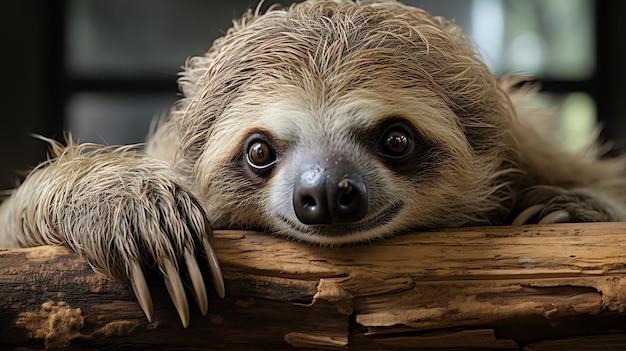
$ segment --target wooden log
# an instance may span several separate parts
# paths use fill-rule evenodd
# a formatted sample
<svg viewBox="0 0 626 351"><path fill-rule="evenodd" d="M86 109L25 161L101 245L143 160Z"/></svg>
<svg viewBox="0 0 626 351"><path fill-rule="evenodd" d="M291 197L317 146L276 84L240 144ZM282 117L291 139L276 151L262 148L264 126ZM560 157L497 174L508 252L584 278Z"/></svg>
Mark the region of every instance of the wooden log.
<svg viewBox="0 0 626 351"><path fill-rule="evenodd" d="M467 228L408 234L364 245L335 248L318 248L257 232L217 231L213 243L224 272L227 297L221 301L213 292L209 297L209 314L202 318L189 295L191 315L190 327L183 329L163 284L156 273L149 277L155 310L153 323L148 323L133 295L129 284L110 281L95 274L88 265L64 248L46 247L0 251L0 349L155 349L269 350L300 349L353 350L425 349L432 350L464 349L481 350L589 350L626 349L626 225L622 223L596 223L498 227Z"/></svg>

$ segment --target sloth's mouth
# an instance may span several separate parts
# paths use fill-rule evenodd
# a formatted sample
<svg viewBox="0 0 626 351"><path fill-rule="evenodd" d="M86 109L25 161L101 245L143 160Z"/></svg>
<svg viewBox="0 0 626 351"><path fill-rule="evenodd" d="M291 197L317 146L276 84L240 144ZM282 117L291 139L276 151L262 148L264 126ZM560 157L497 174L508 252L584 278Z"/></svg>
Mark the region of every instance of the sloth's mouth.
<svg viewBox="0 0 626 351"><path fill-rule="evenodd" d="M295 237L322 244L328 243L329 244L343 242L343 243L370 240L383 235L377 234L373 238L371 233L391 222L398 213L400 212L404 205L403 201L398 201L378 212L360 221L352 223L333 224L325 225L304 225L284 217L282 219L291 229L297 232ZM341 240L342 236L346 240Z"/></svg>

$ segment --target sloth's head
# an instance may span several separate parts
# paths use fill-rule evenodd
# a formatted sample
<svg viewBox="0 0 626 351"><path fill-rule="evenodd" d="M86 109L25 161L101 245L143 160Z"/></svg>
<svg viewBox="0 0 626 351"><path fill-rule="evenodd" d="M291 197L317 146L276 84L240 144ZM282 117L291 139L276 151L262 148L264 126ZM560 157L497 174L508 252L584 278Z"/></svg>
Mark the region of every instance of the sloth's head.
<svg viewBox="0 0 626 351"><path fill-rule="evenodd" d="M249 227L269 230L300 240L329 245L370 240L403 230L492 222L505 196L498 178L502 172L507 123L512 114L510 104L492 75L454 25L423 11L394 2L308 1L284 10L273 10L261 15L248 13L202 57L191 59L180 83L185 97L172 114L181 127L181 159L196 187L195 192L206 206L209 217L217 227Z"/></svg>

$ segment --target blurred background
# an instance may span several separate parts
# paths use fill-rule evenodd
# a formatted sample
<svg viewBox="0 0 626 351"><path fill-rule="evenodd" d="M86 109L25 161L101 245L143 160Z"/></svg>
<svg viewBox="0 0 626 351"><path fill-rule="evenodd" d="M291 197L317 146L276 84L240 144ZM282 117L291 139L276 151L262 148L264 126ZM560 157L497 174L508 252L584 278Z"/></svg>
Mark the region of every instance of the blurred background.
<svg viewBox="0 0 626 351"><path fill-rule="evenodd" d="M45 159L47 144L32 138L30 132L62 140L64 130L70 130L79 141L118 144L143 142L153 117L165 115L169 106L178 98L176 78L187 57L204 54L214 39L224 34L231 24L231 20L257 4L255 0L214 1L210 0L24 0L3 3L5 17L0 26L3 46L0 62L5 71L3 88L6 106L0 118L0 190L16 186L23 173ZM566 132L557 137L569 148L578 149L592 132L597 121L604 125L603 140L614 140L616 149L623 148L626 137L626 119L622 117L621 103L626 97L623 81L626 76L626 43L621 35L625 32L621 24L626 2L618 0L406 0L408 4L422 7L434 14L455 20L477 43L485 60L496 74L516 73L532 75L542 84L544 91L533 103L559 107L558 123ZM276 0L286 6L295 1Z"/></svg>

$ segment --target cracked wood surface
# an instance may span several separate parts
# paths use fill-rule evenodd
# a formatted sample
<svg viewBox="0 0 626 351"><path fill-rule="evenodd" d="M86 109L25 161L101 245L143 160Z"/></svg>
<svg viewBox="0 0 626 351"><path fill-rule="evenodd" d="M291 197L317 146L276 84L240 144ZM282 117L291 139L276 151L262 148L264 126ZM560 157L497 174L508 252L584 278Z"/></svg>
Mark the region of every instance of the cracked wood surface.
<svg viewBox="0 0 626 351"><path fill-rule="evenodd" d="M294 349L305 348L335 350L450 349L563 350L626 349L626 227L626 223L596 223L535 226L466 228L407 234L365 245L328 249L305 245L258 232L216 231L213 243L224 272L227 297L222 301L211 291L208 316L202 318L194 305L190 305L191 319L189 328L183 329L162 282L155 274L149 278L154 304L154 322L148 324L128 284L106 280L94 273L91 268L63 247L0 250L0 348L39 349L47 348L88 349L112 348L159 349Z"/></svg>

